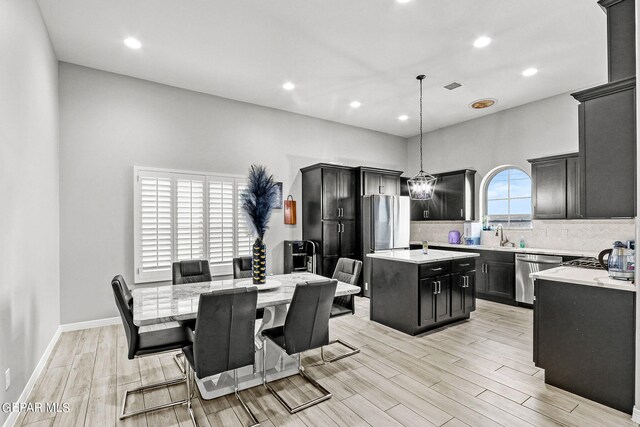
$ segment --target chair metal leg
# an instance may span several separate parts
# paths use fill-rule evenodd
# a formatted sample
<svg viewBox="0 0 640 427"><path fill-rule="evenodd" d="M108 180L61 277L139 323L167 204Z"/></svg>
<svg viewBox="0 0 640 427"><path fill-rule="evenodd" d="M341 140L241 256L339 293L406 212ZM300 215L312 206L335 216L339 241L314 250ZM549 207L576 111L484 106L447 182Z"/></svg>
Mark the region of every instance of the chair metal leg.
<svg viewBox="0 0 640 427"><path fill-rule="evenodd" d="M267 386L266 385L266 378L267 374L266 367L266 347L267 341L266 343L266 338L264 338L263 343L263 356L262 360L263 364L263 385Z"/></svg>
<svg viewBox="0 0 640 427"><path fill-rule="evenodd" d="M359 353L360 349L344 341L337 339L338 340L330 341L329 345L333 344L338 343L350 349L351 351L346 353L340 354L330 358L326 359L324 355L324 347L321 348L321 356L323 361L327 363L333 362Z"/></svg>
<svg viewBox="0 0 640 427"><path fill-rule="evenodd" d="M238 382L237 369L234 369L234 393L236 398L241 404L245 411L249 416L252 422L249 427L255 427L260 425L256 417L243 400L240 396L238 392Z"/></svg>
<svg viewBox="0 0 640 427"><path fill-rule="evenodd" d="M294 414L331 398L332 394L321 385L305 373L305 370L301 363L301 354L298 354L298 364L299 374L324 395L321 396L294 407L291 407L268 383L264 382L264 385L279 402L287 409L290 414Z"/></svg>
<svg viewBox="0 0 640 427"><path fill-rule="evenodd" d="M195 416L192 407L192 400L195 394L195 374L193 370L190 366L186 366L186 362L185 367L187 370L187 382L186 380L187 388L187 409L191 419L194 427L197 427L197 424L195 420Z"/></svg>
<svg viewBox="0 0 640 427"><path fill-rule="evenodd" d="M180 352L179 353L175 353L173 357L174 361L184 376L186 373L185 368L185 364L184 353ZM180 362L180 358L182 358L184 362Z"/></svg>

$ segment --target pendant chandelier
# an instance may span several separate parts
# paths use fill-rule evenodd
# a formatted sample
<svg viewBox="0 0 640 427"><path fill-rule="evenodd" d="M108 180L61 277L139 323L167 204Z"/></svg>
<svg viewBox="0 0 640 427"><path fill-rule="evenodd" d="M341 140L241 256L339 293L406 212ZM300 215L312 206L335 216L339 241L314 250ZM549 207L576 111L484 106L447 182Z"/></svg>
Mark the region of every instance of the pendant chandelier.
<svg viewBox="0 0 640 427"><path fill-rule="evenodd" d="M420 171L407 181L411 200L432 200L437 179L437 178L423 171L423 165L423 86L423 80L427 77L424 75L420 75L415 78L420 81L420 166Z"/></svg>

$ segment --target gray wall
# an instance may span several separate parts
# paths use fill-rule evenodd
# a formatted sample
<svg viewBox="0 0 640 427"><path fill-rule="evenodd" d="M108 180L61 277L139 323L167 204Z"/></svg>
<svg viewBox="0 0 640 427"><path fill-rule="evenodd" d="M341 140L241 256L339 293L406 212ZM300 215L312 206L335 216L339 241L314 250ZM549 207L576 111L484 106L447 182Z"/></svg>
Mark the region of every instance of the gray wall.
<svg viewBox="0 0 640 427"><path fill-rule="evenodd" d="M563 94L444 128L423 135L424 170L431 173L444 172L468 167L477 170L476 185L478 189L482 179L489 171L498 166L508 164L519 166L530 173L530 166L526 159L578 151L578 123L577 102L568 94ZM409 139L407 164L405 176L415 174L419 169L419 136Z"/></svg>
<svg viewBox="0 0 640 427"><path fill-rule="evenodd" d="M31 0L0 0L0 201L0 223L2 227L0 242L0 340L0 402L15 402L18 398L59 325L59 201L57 63L37 5ZM11 368L12 383L8 391L4 390L4 371ZM0 425L7 418L7 414L0 412Z"/></svg>
<svg viewBox="0 0 640 427"><path fill-rule="evenodd" d="M133 226L133 165L235 174L245 174L252 162L266 165L279 181L283 181L285 194L292 194L298 203L298 226L284 226L282 211L275 211L265 240L271 256L268 260L269 270L275 273L282 272L282 240L301 238L301 176L298 168L321 161L335 161L350 165L369 165L403 170L406 164L406 139L281 111L239 102L60 62L60 146L61 266L61 315L63 324L117 315L108 283L115 274L122 273L127 281L132 282L134 265Z"/></svg>

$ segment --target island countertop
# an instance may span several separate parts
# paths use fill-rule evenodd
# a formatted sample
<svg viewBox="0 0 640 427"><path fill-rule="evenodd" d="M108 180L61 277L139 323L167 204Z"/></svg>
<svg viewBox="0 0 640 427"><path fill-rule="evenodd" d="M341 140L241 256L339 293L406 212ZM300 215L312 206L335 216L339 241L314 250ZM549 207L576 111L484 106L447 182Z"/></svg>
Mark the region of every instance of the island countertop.
<svg viewBox="0 0 640 427"><path fill-rule="evenodd" d="M631 281L619 280L610 278L606 270L583 268L571 266L563 266L530 274L530 278L559 282L613 289L635 292L636 290L635 284Z"/></svg>
<svg viewBox="0 0 640 427"><path fill-rule="evenodd" d="M427 254L424 254L421 249L416 250L394 250L376 253L367 254L367 257L374 258L417 264L423 264L450 260L468 258L481 256L477 253L465 252L447 251L443 250L429 249Z"/></svg>

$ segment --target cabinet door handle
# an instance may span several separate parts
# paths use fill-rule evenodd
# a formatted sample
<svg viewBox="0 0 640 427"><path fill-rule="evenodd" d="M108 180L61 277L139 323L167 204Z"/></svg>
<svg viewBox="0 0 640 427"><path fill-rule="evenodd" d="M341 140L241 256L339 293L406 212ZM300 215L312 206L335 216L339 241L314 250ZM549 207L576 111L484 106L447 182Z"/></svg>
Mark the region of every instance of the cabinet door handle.
<svg viewBox="0 0 640 427"><path fill-rule="evenodd" d="M344 233L344 224L342 224L342 233Z"/></svg>
<svg viewBox="0 0 640 427"><path fill-rule="evenodd" d="M464 287L467 288L468 288L469 284L469 278L468 276L464 276Z"/></svg>
<svg viewBox="0 0 640 427"><path fill-rule="evenodd" d="M384 194L384 186L379 186L379 194Z"/></svg>
<svg viewBox="0 0 640 427"><path fill-rule="evenodd" d="M460 217L463 218L464 218L464 209L460 209Z"/></svg>
<svg viewBox="0 0 640 427"><path fill-rule="evenodd" d="M434 295L438 294L438 282L436 281L433 282L434 290Z"/></svg>
<svg viewBox="0 0 640 427"><path fill-rule="evenodd" d="M426 218L426 210L423 210L423 218Z"/></svg>
<svg viewBox="0 0 640 427"><path fill-rule="evenodd" d="M459 264L459 266L464 267L466 267L470 265L469 263L464 263L466 264Z"/></svg>
<svg viewBox="0 0 640 427"><path fill-rule="evenodd" d="M341 229L340 224L337 224L337 231L339 234Z"/></svg>
<svg viewBox="0 0 640 427"><path fill-rule="evenodd" d="M429 270L434 271L440 271L443 269L441 268L432 268Z"/></svg>
<svg viewBox="0 0 640 427"><path fill-rule="evenodd" d="M426 213L426 218L429 218L429 210L427 210Z"/></svg>

